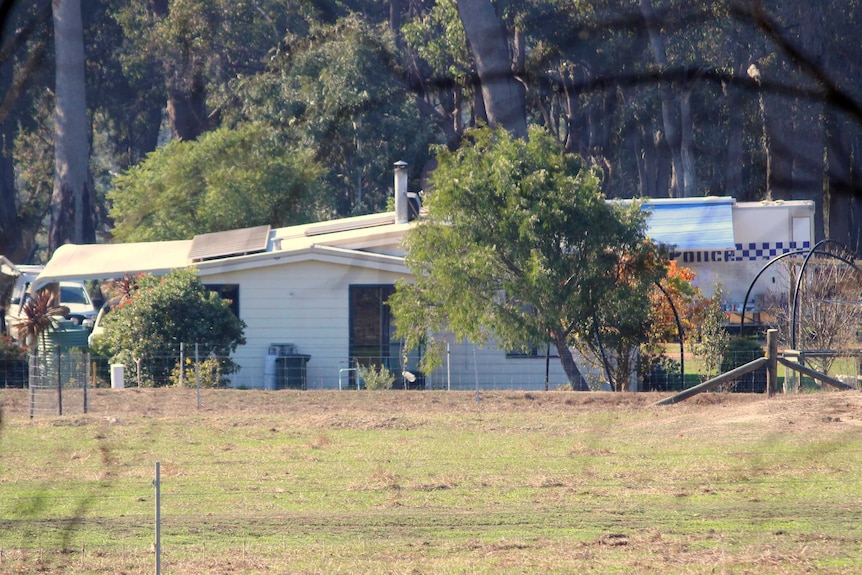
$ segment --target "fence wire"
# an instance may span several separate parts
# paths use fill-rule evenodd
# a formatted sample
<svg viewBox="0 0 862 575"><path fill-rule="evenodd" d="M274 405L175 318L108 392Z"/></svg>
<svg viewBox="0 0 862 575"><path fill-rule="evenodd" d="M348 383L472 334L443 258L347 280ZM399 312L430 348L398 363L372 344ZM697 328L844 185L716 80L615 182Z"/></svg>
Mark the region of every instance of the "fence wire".
<svg viewBox="0 0 862 575"><path fill-rule="evenodd" d="M85 351L71 350L58 347L51 351L45 352L30 357L27 383L29 387L30 409L30 416L47 415L62 415L66 413L84 413L88 411L87 396L90 383L89 366L89 354Z"/></svg>
<svg viewBox="0 0 862 575"><path fill-rule="evenodd" d="M262 369L238 369L231 357L195 354L193 344L141 360L118 364L107 358L90 355L87 350L57 348L30 358L30 362L0 363L0 383L6 387L30 387L31 416L87 412L87 389L117 387L169 387L263 389L269 390L360 389L368 387L366 367L377 366L390 376L392 389L467 390L518 390L529 391L565 389L568 383L560 368L559 357L535 355L507 357L505 361L484 361L468 348L451 353L442 366L429 373L422 373L415 364L405 365L401 356L329 357L299 355L275 358L271 365ZM692 387L718 374L718 368L706 373L701 359L691 356L680 362L678 354L668 353L633 375L627 390L673 392ZM857 349L831 353L828 364L829 375L859 389L862 379L862 357ZM717 391L765 392L766 367L721 386ZM718 365L725 371L753 360L750 353L727 354ZM810 391L819 389L817 382L807 377L793 379L790 391ZM588 374L592 389L607 389L603 370L594 370ZM810 354L801 360L817 370L823 354ZM779 366L779 382L785 381L785 369ZM684 362L685 373L680 372Z"/></svg>

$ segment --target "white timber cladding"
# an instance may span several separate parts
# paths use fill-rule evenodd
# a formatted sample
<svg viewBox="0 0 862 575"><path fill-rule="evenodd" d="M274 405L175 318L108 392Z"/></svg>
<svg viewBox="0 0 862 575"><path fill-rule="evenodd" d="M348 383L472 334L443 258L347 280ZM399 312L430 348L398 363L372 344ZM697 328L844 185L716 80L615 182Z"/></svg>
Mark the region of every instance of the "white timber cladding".
<svg viewBox="0 0 862 575"><path fill-rule="evenodd" d="M298 353L311 356L306 366L308 387L317 388L335 388L338 384L338 369L346 366L349 355L349 285L390 285L407 275L392 272L311 260L283 265L276 265L248 270L206 275L203 279L206 283L230 283L240 285L240 316L247 323L246 334L247 343L236 351L235 359L242 367L239 379L250 387L262 387L265 359L270 345L274 343L293 343Z"/></svg>
<svg viewBox="0 0 862 575"><path fill-rule="evenodd" d="M208 273L201 278L208 284L236 284L240 286L240 315L247 325L246 334L247 343L239 348L233 358L242 368L233 380L234 385L257 388L263 388L266 355L270 345L276 343L295 344L297 353L311 356L306 365L308 387L314 389L336 389L339 383L339 370L349 367L349 289L351 285L394 285L398 279L409 278L409 274L364 268L345 264L308 260L293 263L218 273ZM426 374L426 385L437 388L474 389L478 378L481 389L543 389L545 384L545 362L543 352L534 357L507 357L506 352L492 344L482 347L467 343L454 342L447 362L431 374ZM554 388L567 382L558 357L551 357L549 365L549 385Z"/></svg>

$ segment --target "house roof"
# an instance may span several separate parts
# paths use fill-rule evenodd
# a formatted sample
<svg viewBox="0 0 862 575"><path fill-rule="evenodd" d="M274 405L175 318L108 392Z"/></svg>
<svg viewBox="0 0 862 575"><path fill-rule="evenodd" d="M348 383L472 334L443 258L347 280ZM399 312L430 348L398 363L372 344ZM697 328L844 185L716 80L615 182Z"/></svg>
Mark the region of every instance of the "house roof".
<svg viewBox="0 0 862 575"><path fill-rule="evenodd" d="M201 276L300 261L319 261L405 273L409 273L403 261L402 238L412 223L396 223L395 211L273 229L266 226L201 235L191 240L115 244L65 245L58 248L42 272L33 283L33 290L55 281L73 279L104 279L118 277L126 273L165 274L172 270L194 265ZM733 208L736 204L732 197L699 197L672 199L647 199L641 207L650 212L647 235L655 241L671 245L681 250L706 250L734 248ZM624 202L632 200L610 200Z"/></svg>
<svg viewBox="0 0 862 575"><path fill-rule="evenodd" d="M194 265L201 276L229 271L311 260L402 272L406 272L400 248L403 235L411 224L395 224L395 212L390 212L267 230L265 241L255 241L254 249L200 249L201 241L185 240L115 244L66 244L56 250L42 272L33 283L34 290L54 281L73 279L109 279L132 273L166 274L172 270ZM250 228L247 235L240 230L206 235L207 244L231 246L236 237L248 235L260 237L261 228Z"/></svg>

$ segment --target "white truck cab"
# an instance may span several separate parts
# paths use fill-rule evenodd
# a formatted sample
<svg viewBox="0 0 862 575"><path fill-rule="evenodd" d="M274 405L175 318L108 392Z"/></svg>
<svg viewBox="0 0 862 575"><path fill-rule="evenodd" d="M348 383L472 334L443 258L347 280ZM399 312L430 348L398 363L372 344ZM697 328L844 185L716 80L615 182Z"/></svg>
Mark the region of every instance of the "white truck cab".
<svg viewBox="0 0 862 575"><path fill-rule="evenodd" d="M69 309L69 313L64 317L76 324L92 327L98 312L89 294L83 281L77 280L59 281L60 305ZM42 270L44 266L32 265L14 265L13 274L17 276L10 300L6 306L5 313L6 330L9 335L17 338L17 325L24 317L24 306L30 294L30 285Z"/></svg>

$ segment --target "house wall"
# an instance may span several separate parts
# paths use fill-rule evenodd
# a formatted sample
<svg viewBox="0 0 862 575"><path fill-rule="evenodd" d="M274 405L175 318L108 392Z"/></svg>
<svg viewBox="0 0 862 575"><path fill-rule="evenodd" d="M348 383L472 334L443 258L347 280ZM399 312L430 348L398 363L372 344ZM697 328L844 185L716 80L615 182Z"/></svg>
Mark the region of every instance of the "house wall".
<svg viewBox="0 0 862 575"><path fill-rule="evenodd" d="M272 343L293 343L298 353L311 356L306 365L308 389L337 389L339 385L339 371L349 367L349 285L393 284L404 275L391 272L318 261L306 261L238 271L209 274L201 278L206 284L225 283L240 285L240 316L246 323L246 344L237 350L233 358L242 368L231 378L234 387L264 388L267 351ZM505 351L492 345L483 347L465 343L452 343L448 357L441 367L426 376L426 386L438 389L475 389L477 380L481 389L545 389L545 356L507 358ZM553 389L565 383L566 379L558 357L551 357L549 365L549 387ZM342 372L342 384L346 386L350 374Z"/></svg>
<svg viewBox="0 0 862 575"><path fill-rule="evenodd" d="M448 356L451 360L448 367L444 358L444 364L430 376L431 384L434 388L468 390L479 388L486 389L544 390L547 376L548 388L553 390L567 383L567 378L555 350L551 348L551 355L546 364L545 349L539 349L537 356L527 357L507 357L506 352L492 343L482 347L470 343L458 342L450 344ZM591 384L596 386L605 379L597 370L588 366L581 357L576 355L576 362L583 375Z"/></svg>
<svg viewBox="0 0 862 575"><path fill-rule="evenodd" d="M206 283L231 283L240 285L240 317L246 324L246 344L238 349L233 359L241 365L241 370L233 379L233 385L254 388L263 388L266 357L270 345L274 343L293 343L298 353L311 356L307 364L307 383L309 388L337 388L339 366L346 366L348 358L349 330L349 308L348 289L350 284L391 284L400 276L392 273L315 261L305 261L225 273L209 274L201 279Z"/></svg>
<svg viewBox="0 0 862 575"><path fill-rule="evenodd" d="M233 386L264 388L267 350L274 342L295 344L298 353L311 356L306 366L308 388L339 388L339 370L349 369L349 289L351 285L389 285L408 274L372 269L375 264L367 262L356 265L318 259L309 260L264 264L256 268L209 273L203 278L206 283L235 283L240 285L240 313L247 326L247 344L237 351L234 358L243 368L233 379ZM696 272L695 284L709 297L719 282L723 291L723 302L731 323L738 323L743 299L753 278L773 257L794 249L808 249L812 244L814 211L812 202L773 202L769 203L736 203L732 208L735 247L721 250L676 252L675 260ZM511 357L494 345L482 346L453 342L442 366L426 376L427 387L473 390L477 386L482 389L544 389L546 382L546 363L542 352L533 357ZM372 241L365 235L337 240L328 237L323 244L352 249L370 250L395 256L402 255L400 241L385 233ZM775 265L760 277L749 300L749 310L756 310L761 294L771 290L787 290L785 266ZM553 389L567 382L558 357L551 357L547 367L548 386ZM598 368L591 368L581 359L577 365L594 383L603 379ZM343 371L342 384L347 384L350 375ZM756 323L756 317L746 316L746 322Z"/></svg>

